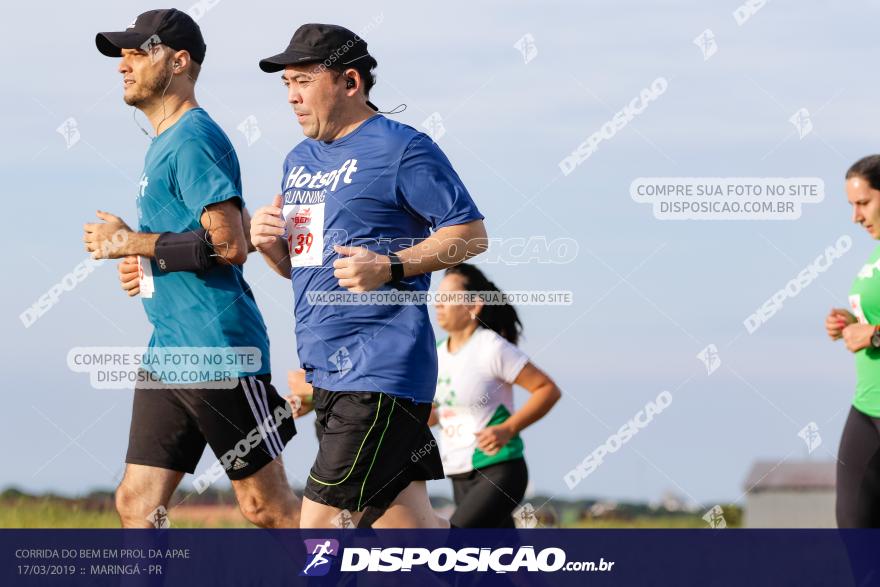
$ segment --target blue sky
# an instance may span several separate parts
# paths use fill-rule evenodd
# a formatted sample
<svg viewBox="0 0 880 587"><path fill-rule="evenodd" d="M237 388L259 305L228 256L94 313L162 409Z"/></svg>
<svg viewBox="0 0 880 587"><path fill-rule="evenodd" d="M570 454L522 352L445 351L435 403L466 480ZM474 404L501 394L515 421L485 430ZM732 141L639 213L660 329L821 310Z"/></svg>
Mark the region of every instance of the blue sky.
<svg viewBox="0 0 880 587"><path fill-rule="evenodd" d="M880 118L875 97L877 3L769 2L740 27L733 16L737 2L502 3L421 5L399 2L339 3L311 8L282 2L266 9L220 0L200 18L208 49L196 96L234 141L241 162L246 200L253 211L277 193L283 157L302 137L277 76L261 73L256 61L285 47L294 29L304 22L336 22L364 34L380 65L372 100L385 109L407 103L396 119L419 128L436 111L447 132L438 140L484 212L490 237L567 237L578 241L578 256L568 264L482 265L501 288L571 290L572 307L522 307L526 352L557 381L565 396L548 417L524 433L533 489L552 496L651 500L669 489L702 503L741 499L744 479L753 460L833 460L855 382L853 360L841 345L828 342L821 322L831 306L846 306L849 285L875 245L851 220L841 178L851 162L878 149L873 141ZM86 376L67 370L67 351L78 346L145 345L151 332L139 303L120 294L112 262L100 267L31 327L24 329L18 315L82 260L81 229L99 207L135 221L134 194L148 143L123 102L115 61L99 55L92 40L98 30L120 30L151 4L95 2L90 10L58 4L47 19L43 5L17 4L6 22L3 126L2 157L7 210L4 249L2 373L6 407L0 413L0 431L9 450L0 473L0 485L73 493L114 485L123 468L132 392L91 389ZM791 221L662 221L628 195L635 177L819 177L826 183L826 198ZM290 287L253 255L244 268L269 327L276 387L284 391L286 369L297 366ZM843 234L852 236L853 247L754 334L747 333L742 321ZM668 90L571 174L563 177L557 164L657 77L668 79ZM571 491L562 477L664 389L673 393L672 405ZM305 479L317 447L308 417L285 452L288 473L297 486ZM708 344L717 345L722 366L710 376L695 355ZM789 119L800 107L810 110L814 131L800 139ZM817 423L823 444L810 455L798 433L809 421ZM81 140L69 149L56 129L68 116L75 119ZM706 61L693 40L709 27L719 50ZM252 146L236 127L252 115L262 135ZM513 44L530 33L538 53L528 64ZM450 495L448 481L432 483L431 492ZM30 38L37 25L44 32L38 45Z"/></svg>

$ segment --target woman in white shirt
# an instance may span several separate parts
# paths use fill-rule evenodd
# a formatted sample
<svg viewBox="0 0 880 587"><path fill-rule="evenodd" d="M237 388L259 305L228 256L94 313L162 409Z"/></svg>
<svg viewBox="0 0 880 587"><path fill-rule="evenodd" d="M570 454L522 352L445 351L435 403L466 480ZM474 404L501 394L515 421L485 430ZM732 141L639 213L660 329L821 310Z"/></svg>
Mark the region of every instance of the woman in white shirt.
<svg viewBox="0 0 880 587"><path fill-rule="evenodd" d="M552 379L530 362L528 356L516 346L522 327L515 309L493 283L475 266L464 263L447 270L439 286L439 294L455 299L455 303L437 304L437 321L449 336L438 343L439 376L431 423L441 425L440 448L445 474L452 479L456 510L450 521L453 527L515 527L511 514L523 498L529 480L519 432L544 416L562 395ZM530 397L518 411L513 406L513 383L530 391ZM489 294L470 294L466 292L494 292Z"/></svg>

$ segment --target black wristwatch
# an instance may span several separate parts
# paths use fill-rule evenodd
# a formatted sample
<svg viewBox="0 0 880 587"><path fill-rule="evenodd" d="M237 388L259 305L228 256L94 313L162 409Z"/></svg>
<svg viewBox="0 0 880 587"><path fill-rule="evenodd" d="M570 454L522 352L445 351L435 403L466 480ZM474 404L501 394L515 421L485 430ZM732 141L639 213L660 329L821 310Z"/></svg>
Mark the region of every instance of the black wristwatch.
<svg viewBox="0 0 880 587"><path fill-rule="evenodd" d="M873 333L870 340L870 345L875 349L880 349L880 325L875 326Z"/></svg>
<svg viewBox="0 0 880 587"><path fill-rule="evenodd" d="M404 268L401 260L395 253L388 253L387 255L390 261L391 277L386 283L393 285L397 285L401 283L404 278Z"/></svg>

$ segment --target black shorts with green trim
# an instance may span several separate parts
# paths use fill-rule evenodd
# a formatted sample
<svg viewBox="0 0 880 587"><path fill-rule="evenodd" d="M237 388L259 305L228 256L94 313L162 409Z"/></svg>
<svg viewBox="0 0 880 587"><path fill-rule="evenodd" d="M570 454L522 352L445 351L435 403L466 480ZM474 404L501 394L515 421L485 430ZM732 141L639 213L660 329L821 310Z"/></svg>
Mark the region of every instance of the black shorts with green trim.
<svg viewBox="0 0 880 587"><path fill-rule="evenodd" d="M315 502L355 512L368 507L385 510L412 481L439 479L444 477L438 446L428 426L431 403L416 403L408 399L377 392L338 392L315 388L313 394L319 440L319 451L305 487L304 496Z"/></svg>

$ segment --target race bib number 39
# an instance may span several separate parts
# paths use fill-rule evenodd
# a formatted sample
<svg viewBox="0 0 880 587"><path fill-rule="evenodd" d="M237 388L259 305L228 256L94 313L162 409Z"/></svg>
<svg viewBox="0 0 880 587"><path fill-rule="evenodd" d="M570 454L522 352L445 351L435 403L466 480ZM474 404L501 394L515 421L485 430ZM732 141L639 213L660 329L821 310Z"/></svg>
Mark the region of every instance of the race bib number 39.
<svg viewBox="0 0 880 587"><path fill-rule="evenodd" d="M323 262L324 234L324 221L325 203L317 204L292 204L284 206L283 213L286 220L287 237L292 267L321 266Z"/></svg>

